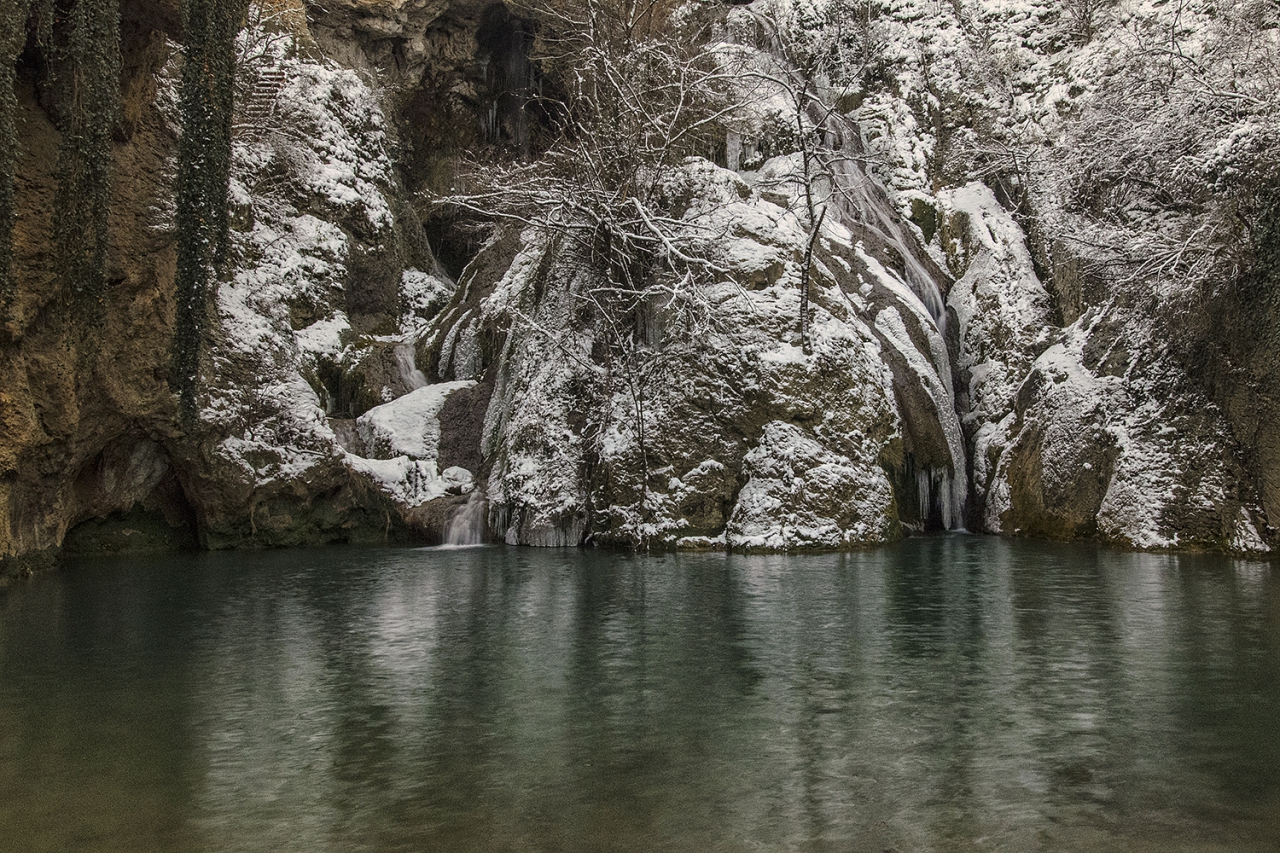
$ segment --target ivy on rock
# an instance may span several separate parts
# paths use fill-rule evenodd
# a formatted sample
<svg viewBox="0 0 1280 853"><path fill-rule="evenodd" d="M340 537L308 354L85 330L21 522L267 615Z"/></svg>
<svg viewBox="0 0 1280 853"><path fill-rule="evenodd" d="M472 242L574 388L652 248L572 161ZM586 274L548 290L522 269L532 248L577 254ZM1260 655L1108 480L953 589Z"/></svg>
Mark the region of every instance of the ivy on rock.
<svg viewBox="0 0 1280 853"><path fill-rule="evenodd" d="M13 294L11 261L12 251L12 233L15 220L15 173L19 152L17 130L16 65L28 39L29 25L33 16L38 40L42 45L50 43L54 9L53 0L0 0L0 307L7 305Z"/></svg>
<svg viewBox="0 0 1280 853"><path fill-rule="evenodd" d="M118 0L0 0L0 303L12 298L12 237L15 214L15 171L18 157L16 79L16 64L34 31L36 46L51 71L58 127L62 135L57 166L58 184L54 208L55 263L62 286L91 306L89 321L95 321L106 292L107 227L110 198L111 133L118 113L120 61L120 20Z"/></svg>
<svg viewBox="0 0 1280 853"><path fill-rule="evenodd" d="M119 0L0 0L0 305L12 299L12 238L15 215L15 174L18 148L16 83L18 61L32 39L47 72L55 107L55 121L61 134L53 217L56 273L86 329L97 327L107 296L107 264L112 134L118 115L121 56ZM180 97L182 133L178 148L178 175L175 189L177 241L176 312L172 360L175 383L185 418L193 413L201 339L205 331L212 285L226 265L229 244L227 197L230 161L235 38L247 11L247 0L185 0L183 7L185 59Z"/></svg>
<svg viewBox="0 0 1280 853"><path fill-rule="evenodd" d="M0 0L0 305L7 304L12 294L10 270L14 216L14 175L17 151L16 124L17 102L15 92L17 58L24 44L30 0Z"/></svg>
<svg viewBox="0 0 1280 853"><path fill-rule="evenodd" d="M189 424L194 417L201 341L207 325L212 285L225 269L229 250L228 193L230 162L236 35L246 15L247 0L187 0L183 5L184 62L179 106L183 131L179 142L176 199L177 249L176 300L176 325L173 346L173 375L179 394L181 418Z"/></svg>
<svg viewBox="0 0 1280 853"><path fill-rule="evenodd" d="M65 287L84 303L88 321L97 318L107 293L106 273L112 132L119 109L120 43L120 17L118 0L78 0L64 11L61 22L66 34L55 33L60 63L56 84L61 105L60 126L62 137L58 160L58 186L55 199L54 230L58 273Z"/></svg>

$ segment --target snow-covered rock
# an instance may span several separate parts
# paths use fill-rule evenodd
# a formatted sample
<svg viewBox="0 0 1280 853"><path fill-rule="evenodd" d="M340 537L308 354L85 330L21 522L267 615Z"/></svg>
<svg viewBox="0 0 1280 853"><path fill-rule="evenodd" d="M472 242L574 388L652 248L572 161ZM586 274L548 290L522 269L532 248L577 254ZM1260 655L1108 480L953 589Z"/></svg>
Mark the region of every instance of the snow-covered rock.
<svg viewBox="0 0 1280 853"><path fill-rule="evenodd" d="M983 519L986 528L994 532L1064 538L1098 538L1123 546L1141 548L1203 548L1266 551L1270 548L1257 534L1259 509L1240 495L1239 451L1221 411L1166 365L1130 366L1122 373L1108 359L1099 342L1133 344L1139 330L1109 328L1105 313L1093 310L1066 330L1062 341L1048 348L1034 363L1017 396L1015 411L996 428L986 450L995 460Z"/></svg>
<svg viewBox="0 0 1280 853"><path fill-rule="evenodd" d="M0 453L0 554L36 553L56 546L76 523L136 507L168 507L180 528L213 548L442 535L465 502L467 521L513 543L756 549L840 548L888 540L925 526L1104 541L1140 548L1211 548L1258 554L1276 546L1280 503L1279 312L1271 279L1203 274L1244 254L1206 250L1197 240L1215 226L1269 246L1277 214L1255 204L1280 132L1272 73L1279 38L1273 3L1147 0L1100 6L1089 23L1055 0L875 1L848 19L849 77L819 83L839 114L801 118L832 150L815 187L831 206L814 246L807 348L799 338L801 268L809 239L794 102L777 61L756 67L782 74L727 123L726 170L697 157L662 173L655 206L676 241L655 253L653 286L637 297L556 229L499 227L454 284L433 256L404 180L445 181L449 157L482 137L480 111L488 108L478 27L511 25L500 6L477 0L286 0L270 23L254 18L243 37L231 185L233 264L214 297L198 423L178 426L165 376L172 309L172 179L180 50L159 36L125 70L130 141L118 144L111 237L117 270L103 335L105 355L88 372L77 342L43 326L55 298L40 205L54 194L57 133L35 102L23 102L16 302L6 337ZM1156 63L1170 79L1139 104L1124 87ZM739 51L733 28L764 4L733 10L720 52ZM1202 216L1206 200L1224 200L1227 219ZM475 248L465 240L441 256L461 263ZM808 0L796 8L816 22L827 0ZM1165 63L1164 35L1182 62ZM706 264L671 263L685 250Z"/></svg>
<svg viewBox="0 0 1280 853"><path fill-rule="evenodd" d="M727 546L741 550L787 550L806 547L847 547L885 541L895 536L893 490L886 473L874 460L837 455L795 424L777 421L765 425L758 444L746 453L742 463L746 482L739 493L724 536Z"/></svg>
<svg viewBox="0 0 1280 853"><path fill-rule="evenodd" d="M249 60L243 119L234 138L230 193L233 206L234 275L217 292L218 331L199 418L204 447L193 462L208 544L275 544L383 537L410 524L412 511L431 501L471 491L475 477L455 465L447 477L439 470L440 412L449 394L471 383L429 387L411 359L413 337L449 299L453 286L439 270L403 193L389 152L393 143L377 90L356 74L251 24L241 36Z"/></svg>
<svg viewBox="0 0 1280 853"><path fill-rule="evenodd" d="M440 412L451 392L474 386L474 381L461 381L424 386L383 405L374 408L357 418L357 428L368 457L374 459L387 459L403 456L433 462L438 458L440 435Z"/></svg>
<svg viewBox="0 0 1280 853"><path fill-rule="evenodd" d="M760 141L734 137L738 174L694 158L664 177L665 214L683 223L681 239L714 261L614 314L609 280L555 231L502 229L453 285L428 254L392 167L393 138L371 78L314 58L278 52L267 60L287 72L272 128L245 135L237 147L232 189L241 222L237 273L218 295L222 336L212 358L217 377L201 418L210 436L207 476L249 506L253 537L273 528L266 520L323 494L351 494L390 524L440 525L441 509L479 486L488 502L491 533L512 543L563 545L581 542L750 549L834 548L887 540L928 525L1064 538L1094 537L1129 546L1266 550L1271 531L1248 484L1230 421L1170 356L1157 323L1131 298L1109 298L1106 283L1072 284L1064 249L1050 281L1039 280L1047 249L1030 242L1001 200L1011 193L1005 157L1037 185L1031 198L1054 224L1053 160L1019 160L1064 140L1127 39L1117 14L1145 24L1162 16L1157 3L1101 12L1096 36L1081 40L1055 4L985 2L958 7L900 0L866 21L868 44L881 44L873 73L847 86L853 110L826 127L849 146L828 177L839 189L814 250L809 349L799 341L800 273L808 237L797 154L763 159ZM405 39L410 67L432 51L422 34L449 4L362 2L338 3L318 26L371 47L381 31ZM1229 170L1259 133L1240 126L1205 157L1205 169ZM751 113L756 129L768 126L772 100ZM213 525L245 526L229 505ZM999 192L963 177L979 166Z"/></svg>
<svg viewBox="0 0 1280 853"><path fill-rule="evenodd" d="M925 473L924 512L959 523L964 494L964 451L952 394L948 353L936 320L900 270L910 246L888 244L879 233L832 212L815 249L809 352L799 342L800 270L808 235L782 183L771 179L767 199L737 175L695 158L671 176L669 187L690 233L715 234L715 270L648 297L639 319L640 339L619 340L596 300L608 283L565 242L534 230L494 245L472 265L488 277L464 274L460 286L468 294L445 314L432 334L431 357L444 366L457 347L490 354L480 367L496 376L483 439L495 533L520 544L571 544L581 540L634 545L787 549L844 547L898 538L904 525L923 525L917 473ZM480 345L479 339L497 334L503 343ZM775 177L785 163L763 171Z"/></svg>

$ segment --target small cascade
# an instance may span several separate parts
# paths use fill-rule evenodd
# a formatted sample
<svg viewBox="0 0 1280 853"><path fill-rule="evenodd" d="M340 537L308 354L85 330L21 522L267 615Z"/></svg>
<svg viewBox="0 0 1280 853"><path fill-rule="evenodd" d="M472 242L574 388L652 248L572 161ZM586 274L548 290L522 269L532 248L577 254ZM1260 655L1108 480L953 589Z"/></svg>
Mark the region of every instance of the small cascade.
<svg viewBox="0 0 1280 853"><path fill-rule="evenodd" d="M824 127L826 143L834 154L830 164L834 202L848 220L859 223L891 244L902 247L906 283L927 309L940 333L945 333L946 311L945 300L934 278L910 249L916 240L903 223L884 189L866 170L862 164L861 132L854 121L838 114L828 116Z"/></svg>
<svg viewBox="0 0 1280 853"><path fill-rule="evenodd" d="M487 503L481 490L477 488L470 493L468 501L451 518L445 535L445 545L460 546L485 544L486 539L487 515Z"/></svg>
<svg viewBox="0 0 1280 853"><path fill-rule="evenodd" d="M402 380L412 390L416 390L429 384L425 374L416 367L415 347L412 343L407 342L396 345L394 353Z"/></svg>
<svg viewBox="0 0 1280 853"><path fill-rule="evenodd" d="M847 218L861 224L893 245L908 247L916 240L901 222L884 192L857 162L837 158L831 165L836 190L835 201ZM946 312L945 301L935 280L910 250L902 251L905 268L906 283L928 311L940 333L945 333Z"/></svg>

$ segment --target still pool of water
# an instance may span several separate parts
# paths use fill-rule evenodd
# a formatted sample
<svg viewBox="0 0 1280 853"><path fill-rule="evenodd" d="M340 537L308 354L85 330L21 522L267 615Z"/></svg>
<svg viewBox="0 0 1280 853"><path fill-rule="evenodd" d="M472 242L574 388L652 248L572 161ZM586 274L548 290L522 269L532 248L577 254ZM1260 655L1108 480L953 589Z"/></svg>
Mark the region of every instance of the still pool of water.
<svg viewBox="0 0 1280 853"><path fill-rule="evenodd" d="M854 554L793 557L702 555L636 556L594 551L512 549L347 549L107 560L75 564L0 593L0 848L35 851L977 851L1280 851L1280 573L1269 565L1211 557L1124 554L1091 548L947 535Z"/></svg>

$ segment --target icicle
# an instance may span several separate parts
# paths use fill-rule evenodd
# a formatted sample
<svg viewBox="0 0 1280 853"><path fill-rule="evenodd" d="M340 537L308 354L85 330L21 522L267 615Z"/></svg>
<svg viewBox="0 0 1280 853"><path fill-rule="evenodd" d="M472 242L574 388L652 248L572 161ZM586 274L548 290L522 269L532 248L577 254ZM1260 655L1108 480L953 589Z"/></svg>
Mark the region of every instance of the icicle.
<svg viewBox="0 0 1280 853"><path fill-rule="evenodd" d="M964 511L967 498L967 479L963 477L956 477L948 474L947 479L945 520L947 529L953 531L965 531L965 515Z"/></svg>
<svg viewBox="0 0 1280 853"><path fill-rule="evenodd" d="M927 524L936 504L943 529L953 531L964 529L964 509L967 496L967 488L964 479L955 477L949 470L930 468L916 472L917 490L921 522Z"/></svg>
<svg viewBox="0 0 1280 853"><path fill-rule="evenodd" d="M929 468L917 471L916 476L920 518L922 523L927 525L932 505L932 483Z"/></svg>
<svg viewBox="0 0 1280 853"><path fill-rule="evenodd" d="M727 168L731 171L739 171L742 159L742 151L743 147L741 134L734 130L728 130L726 133L726 156Z"/></svg>

